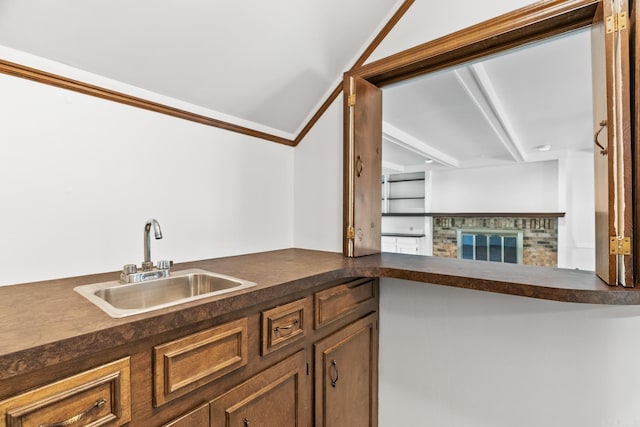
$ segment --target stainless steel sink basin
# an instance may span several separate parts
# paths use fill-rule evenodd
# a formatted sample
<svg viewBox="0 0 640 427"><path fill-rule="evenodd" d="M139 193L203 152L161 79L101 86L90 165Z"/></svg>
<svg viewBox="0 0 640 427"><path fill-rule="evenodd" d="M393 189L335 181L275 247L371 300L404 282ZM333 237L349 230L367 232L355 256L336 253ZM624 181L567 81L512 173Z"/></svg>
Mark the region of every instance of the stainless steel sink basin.
<svg viewBox="0 0 640 427"><path fill-rule="evenodd" d="M219 274L196 269L179 271L166 278L128 284L123 284L117 281L85 285L73 289L95 304L112 317L119 318L146 312L186 302L230 292L254 286L255 283Z"/></svg>

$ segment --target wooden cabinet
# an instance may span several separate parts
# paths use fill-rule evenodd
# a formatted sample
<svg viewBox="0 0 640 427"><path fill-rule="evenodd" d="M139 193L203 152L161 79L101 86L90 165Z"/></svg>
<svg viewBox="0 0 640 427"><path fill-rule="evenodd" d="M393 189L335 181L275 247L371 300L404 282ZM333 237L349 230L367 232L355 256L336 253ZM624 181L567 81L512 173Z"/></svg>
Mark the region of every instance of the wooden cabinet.
<svg viewBox="0 0 640 427"><path fill-rule="evenodd" d="M309 400L307 394L307 386L308 376L306 371L307 363L305 352L301 351L267 369L215 399L210 404L210 411L211 427L250 427L254 426L267 427L307 427Z"/></svg>
<svg viewBox="0 0 640 427"><path fill-rule="evenodd" d="M128 423L131 419L129 358L125 358L23 393L0 402L0 427L48 427L72 425L77 426L118 426Z"/></svg>
<svg viewBox="0 0 640 427"><path fill-rule="evenodd" d="M308 298L304 298L293 302L266 310L261 313L261 328L262 332L261 343L261 355L265 355L293 343L297 340L305 337L309 329L311 313L310 303Z"/></svg>
<svg viewBox="0 0 640 427"><path fill-rule="evenodd" d="M210 423L209 410L209 404L203 404L186 414L172 421L163 425L162 427L209 427Z"/></svg>
<svg viewBox="0 0 640 427"><path fill-rule="evenodd" d="M105 426L114 427L122 425L157 427L303 427L317 425L332 427L375 426L377 406L377 335L378 279L354 278L338 280L253 304L196 324L188 324L181 329L168 327L164 333L131 341L85 359L72 359L44 373L36 371L11 380L11 391L0 384L0 427Z"/></svg>
<svg viewBox="0 0 640 427"><path fill-rule="evenodd" d="M170 342L155 346L153 350L154 358L154 406L159 406L198 388L248 364L248 325L247 318L241 318Z"/></svg>
<svg viewBox="0 0 640 427"><path fill-rule="evenodd" d="M377 293L376 288L376 282L372 279L358 279L318 292L314 296L315 320L315 325L316 329L332 323L357 310L363 304L376 298Z"/></svg>
<svg viewBox="0 0 640 427"><path fill-rule="evenodd" d="M377 350L378 346L377 313L373 313L337 331L315 344L315 427L368 427L377 426Z"/></svg>

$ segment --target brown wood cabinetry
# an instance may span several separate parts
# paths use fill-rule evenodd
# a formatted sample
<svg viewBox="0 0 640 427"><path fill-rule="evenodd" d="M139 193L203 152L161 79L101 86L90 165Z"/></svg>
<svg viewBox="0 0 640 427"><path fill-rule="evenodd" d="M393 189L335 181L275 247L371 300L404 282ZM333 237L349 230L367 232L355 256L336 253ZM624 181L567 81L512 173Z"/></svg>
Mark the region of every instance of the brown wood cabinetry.
<svg viewBox="0 0 640 427"><path fill-rule="evenodd" d="M235 370L240 368L248 363L247 341L248 330L247 317L187 336L171 342L162 344L154 347L154 405L159 406L165 403Z"/></svg>
<svg viewBox="0 0 640 427"><path fill-rule="evenodd" d="M217 398L210 403L210 409L211 427L232 427L236 426L249 427L253 426L268 427L307 427L309 401L307 394L308 375L306 371L307 361L305 351L301 351L269 368Z"/></svg>
<svg viewBox="0 0 640 427"><path fill-rule="evenodd" d="M37 371L0 383L0 427L106 426L183 427L303 427L317 425L334 427L375 426L377 407L377 342L378 280L356 278L338 280L256 303L209 320L179 328L168 327L164 333L130 341L90 357L73 359L45 371Z"/></svg>
<svg viewBox="0 0 640 427"><path fill-rule="evenodd" d="M119 426L127 423L131 419L129 358L125 358L78 374L4 400L0 402L0 427L55 427L71 425L76 426Z"/></svg>
<svg viewBox="0 0 640 427"><path fill-rule="evenodd" d="M354 311L363 303L376 297L373 279L360 279L336 286L314 294L315 316L315 327L318 328L337 320Z"/></svg>
<svg viewBox="0 0 640 427"><path fill-rule="evenodd" d="M373 313L335 332L315 345L315 425L319 427L371 427L377 425L377 350L378 344L377 321L377 313Z"/></svg>
<svg viewBox="0 0 640 427"><path fill-rule="evenodd" d="M163 425L162 427L207 427L210 425L209 410L209 404L202 404L202 405L186 414L168 423Z"/></svg>
<svg viewBox="0 0 640 427"><path fill-rule="evenodd" d="M297 340L302 338L308 333L310 313L309 298L304 298L285 305L273 308L262 312L262 317L261 321L262 325L261 354L264 355L290 344Z"/></svg>

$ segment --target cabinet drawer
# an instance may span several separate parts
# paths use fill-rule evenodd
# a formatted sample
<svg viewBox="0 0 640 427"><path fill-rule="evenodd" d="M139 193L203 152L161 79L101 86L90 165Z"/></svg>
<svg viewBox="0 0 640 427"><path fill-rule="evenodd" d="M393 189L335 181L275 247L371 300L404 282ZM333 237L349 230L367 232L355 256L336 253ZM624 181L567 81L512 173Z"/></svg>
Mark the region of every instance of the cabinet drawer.
<svg viewBox="0 0 640 427"><path fill-rule="evenodd" d="M265 355L273 351L292 343L305 336L308 327L310 312L310 303L308 299L304 298L285 305L273 308L262 312L261 317L262 328L261 349L261 354Z"/></svg>
<svg viewBox="0 0 640 427"><path fill-rule="evenodd" d="M246 365L248 361L247 347L248 337L248 322L246 317L238 320L214 327L162 345L155 346L153 350L154 364L153 384L154 388L154 406L159 406L223 376Z"/></svg>
<svg viewBox="0 0 640 427"><path fill-rule="evenodd" d="M374 279L367 278L357 280L330 288L323 291L319 292L314 295L315 320L315 328L317 329L342 317L357 309L360 304L375 298L375 294Z"/></svg>
<svg viewBox="0 0 640 427"><path fill-rule="evenodd" d="M37 426L41 427L66 425L81 426L119 426L127 423L131 420L130 387L130 365L129 358L124 358L45 386L21 394L0 402L0 427L26 427Z"/></svg>

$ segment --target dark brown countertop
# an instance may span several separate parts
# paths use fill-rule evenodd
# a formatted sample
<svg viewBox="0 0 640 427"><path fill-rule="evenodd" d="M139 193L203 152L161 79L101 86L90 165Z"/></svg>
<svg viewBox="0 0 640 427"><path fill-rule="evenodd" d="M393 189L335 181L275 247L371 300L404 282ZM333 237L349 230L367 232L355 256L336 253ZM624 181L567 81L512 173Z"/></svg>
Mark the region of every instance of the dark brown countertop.
<svg viewBox="0 0 640 427"><path fill-rule="evenodd" d="M195 323L322 284L332 280L353 276L386 277L529 297L580 303L631 305L640 304L640 290L606 286L593 273L566 270L385 253L354 259L343 258L342 254L298 249L276 251L185 263L174 266L174 272L194 267L237 277L258 283L256 287L121 319L114 319L72 290L75 286L118 279L118 272L0 287L0 379L42 368Z"/></svg>

